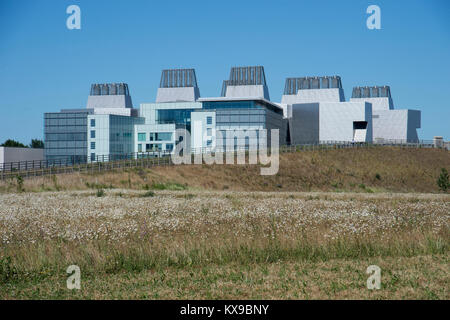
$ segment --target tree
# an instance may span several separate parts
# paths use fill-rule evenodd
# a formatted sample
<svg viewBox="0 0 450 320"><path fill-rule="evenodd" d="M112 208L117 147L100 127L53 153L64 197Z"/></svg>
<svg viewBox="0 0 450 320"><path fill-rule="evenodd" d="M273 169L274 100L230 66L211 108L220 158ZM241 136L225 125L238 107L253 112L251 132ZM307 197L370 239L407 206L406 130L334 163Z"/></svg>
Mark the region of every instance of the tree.
<svg viewBox="0 0 450 320"><path fill-rule="evenodd" d="M44 148L44 142L42 140L36 139L32 139L31 142L30 147L33 148L42 148L40 149Z"/></svg>
<svg viewBox="0 0 450 320"><path fill-rule="evenodd" d="M25 148L28 147L23 144L17 141L11 139L7 139L1 146L6 147L21 147Z"/></svg>
<svg viewBox="0 0 450 320"><path fill-rule="evenodd" d="M441 171L440 175L437 181L438 186L441 191L446 192L450 187L449 176L448 171L444 168L442 168Z"/></svg>

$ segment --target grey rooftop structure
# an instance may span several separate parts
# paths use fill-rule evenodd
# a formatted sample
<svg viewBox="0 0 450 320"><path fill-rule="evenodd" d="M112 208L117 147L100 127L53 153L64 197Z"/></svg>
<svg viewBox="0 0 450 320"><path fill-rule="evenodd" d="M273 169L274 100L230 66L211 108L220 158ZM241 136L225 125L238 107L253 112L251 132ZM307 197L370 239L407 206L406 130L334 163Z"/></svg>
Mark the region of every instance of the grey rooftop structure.
<svg viewBox="0 0 450 320"><path fill-rule="evenodd" d="M162 71L160 84L159 88L169 88L190 87L198 87L197 84L196 74L194 69L167 69Z"/></svg>
<svg viewBox="0 0 450 320"><path fill-rule="evenodd" d="M194 68L193 69L166 69L162 71L161 76L160 85L158 89L156 101L157 103L174 102L195 102L200 97L200 93Z"/></svg>
<svg viewBox="0 0 450 320"><path fill-rule="evenodd" d="M91 85L90 96L89 94L86 109L125 108L133 108L131 98L129 91L128 85L125 83L96 83Z"/></svg>
<svg viewBox="0 0 450 320"><path fill-rule="evenodd" d="M305 77L287 78L285 82L284 95L297 95L298 90L311 89L321 89L338 88L342 88L342 84L340 76L324 76L322 77Z"/></svg>
<svg viewBox="0 0 450 320"><path fill-rule="evenodd" d="M121 95L130 96L128 86L126 83L104 83L102 84L92 84L91 87L90 95L92 96L107 95Z"/></svg>
<svg viewBox="0 0 450 320"><path fill-rule="evenodd" d="M352 93L352 98L375 98L382 97L391 98L390 86L366 86L364 87L354 87Z"/></svg>
<svg viewBox="0 0 450 320"><path fill-rule="evenodd" d="M258 97L270 100L265 74L263 66L245 66L243 67L232 67L230 73L229 79L223 81L221 96L224 97Z"/></svg>

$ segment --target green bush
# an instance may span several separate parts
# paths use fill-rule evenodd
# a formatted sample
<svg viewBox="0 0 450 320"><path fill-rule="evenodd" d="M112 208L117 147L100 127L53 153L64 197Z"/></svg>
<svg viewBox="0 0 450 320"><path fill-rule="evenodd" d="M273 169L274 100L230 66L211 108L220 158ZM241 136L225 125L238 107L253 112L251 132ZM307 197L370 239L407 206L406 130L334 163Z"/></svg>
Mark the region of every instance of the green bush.
<svg viewBox="0 0 450 320"><path fill-rule="evenodd" d="M25 191L23 185L23 181L24 183L23 177L21 175L17 175L16 177L17 185L17 191L20 192L21 192Z"/></svg>
<svg viewBox="0 0 450 320"><path fill-rule="evenodd" d="M105 195L105 193L103 189L98 189L96 195L97 197L101 197Z"/></svg>
<svg viewBox="0 0 450 320"><path fill-rule="evenodd" d="M143 197L154 197L155 195L156 194L152 191L147 191L147 192L140 196Z"/></svg>
<svg viewBox="0 0 450 320"><path fill-rule="evenodd" d="M177 183L167 182L169 183L153 183L151 187L151 189L160 190L184 190L188 188L185 185Z"/></svg>
<svg viewBox="0 0 450 320"><path fill-rule="evenodd" d="M441 191L446 192L450 187L449 176L448 172L444 167L443 169L442 167L441 172L437 181L438 186Z"/></svg>

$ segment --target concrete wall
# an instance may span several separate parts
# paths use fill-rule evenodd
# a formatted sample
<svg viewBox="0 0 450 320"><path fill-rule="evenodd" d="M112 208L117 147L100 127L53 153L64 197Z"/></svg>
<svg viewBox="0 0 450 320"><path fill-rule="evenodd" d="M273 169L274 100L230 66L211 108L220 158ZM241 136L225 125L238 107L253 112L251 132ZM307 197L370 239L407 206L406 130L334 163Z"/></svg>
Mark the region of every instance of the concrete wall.
<svg viewBox="0 0 450 320"><path fill-rule="evenodd" d="M0 147L0 163L4 163L24 161L33 161L33 160L37 161L44 160L44 149L30 148L3 147Z"/></svg>

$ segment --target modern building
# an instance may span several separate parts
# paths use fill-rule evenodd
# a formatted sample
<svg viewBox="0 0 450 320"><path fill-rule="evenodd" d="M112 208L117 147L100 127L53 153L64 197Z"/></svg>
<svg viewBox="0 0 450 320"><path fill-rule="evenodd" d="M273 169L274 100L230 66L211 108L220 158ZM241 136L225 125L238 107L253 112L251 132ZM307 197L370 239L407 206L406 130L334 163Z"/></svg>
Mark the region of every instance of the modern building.
<svg viewBox="0 0 450 320"><path fill-rule="evenodd" d="M269 95L263 66L255 66L251 67L232 67L230 73L230 78L223 82L221 97L209 98L201 98L194 69L162 70L160 86L157 92L157 103L143 103L140 107L140 117L145 118L145 124L135 126L135 152L144 153L157 151L170 152L174 149L176 138L176 129L186 129L190 134L191 139L189 144L193 152L216 149L217 145L223 146L227 139L232 139L237 149L248 148L250 144L255 144L257 139L253 137L254 130L265 129L280 129L280 144L286 144L286 127L287 121L283 119L283 110L276 104L269 101ZM215 138L218 130L223 137L219 144ZM269 133L268 139L272 138Z"/></svg>
<svg viewBox="0 0 450 320"><path fill-rule="evenodd" d="M331 141L356 142L372 142L372 105L364 101L356 102L346 102L340 76L326 76L324 77L312 77L290 78L286 79L285 88L281 103L285 115L289 122L290 143L294 144L317 143Z"/></svg>
<svg viewBox="0 0 450 320"><path fill-rule="evenodd" d="M103 84L92 84L85 109L64 109L59 112L44 113L44 122L45 156L46 160L58 160L63 159L75 163L94 161L98 156L115 155L134 152L134 125L145 121L138 117L138 109L134 109L127 83L107 83Z"/></svg>
<svg viewBox="0 0 450 320"><path fill-rule="evenodd" d="M418 138L416 129L420 127L420 110L395 110L389 87L354 87L351 100L346 102L341 78L336 76L287 78L281 103L271 102L265 72L262 66L231 67L229 78L223 81L221 95L217 97L201 97L195 69L163 69L155 102L141 103L139 109L134 109L127 83L92 84L85 109L66 109L44 115L45 155L46 160L68 158L75 162L87 162L127 156L142 157L171 153L182 138L178 134L179 128L191 135L188 144L192 153L207 150L222 151L229 143L236 149L248 149L260 146L260 130L268 130L265 144L270 145L272 129L279 129L279 144L324 143L330 141L355 142L374 142L385 140L405 142L415 142Z"/></svg>
<svg viewBox="0 0 450 320"><path fill-rule="evenodd" d="M418 142L418 138L417 129L421 127L421 113L419 110L403 109L394 110L394 104L391 95L391 91L389 86L375 86L369 87L353 87L351 102L359 102L363 101L372 103L373 133L373 138L374 142L392 141L395 140L399 142Z"/></svg>

